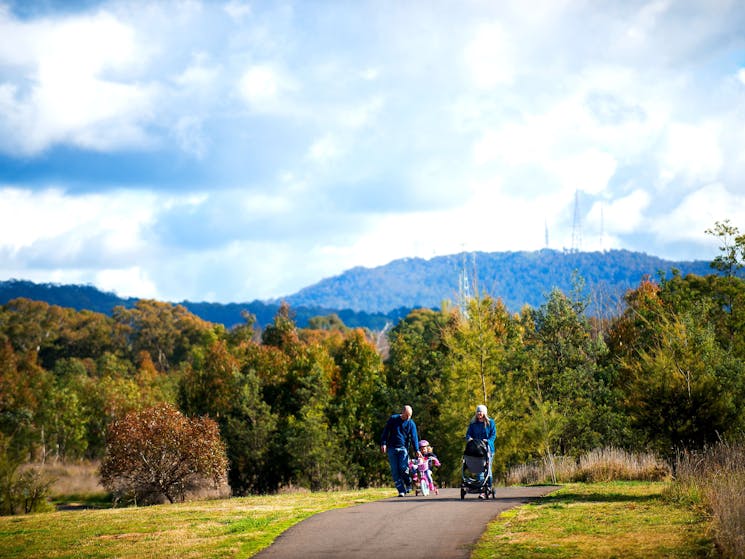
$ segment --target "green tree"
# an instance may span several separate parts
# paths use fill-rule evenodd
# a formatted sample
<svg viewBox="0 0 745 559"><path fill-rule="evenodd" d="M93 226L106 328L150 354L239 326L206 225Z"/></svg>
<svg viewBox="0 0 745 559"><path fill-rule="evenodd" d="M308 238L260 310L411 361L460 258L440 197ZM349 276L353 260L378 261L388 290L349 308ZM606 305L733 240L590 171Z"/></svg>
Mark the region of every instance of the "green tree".
<svg viewBox="0 0 745 559"><path fill-rule="evenodd" d="M146 350L160 371L168 371L173 364L185 360L192 346L207 344L218 336L215 326L198 318L181 305L175 305L149 300L139 300L131 310L120 306L113 309L113 317L128 340L128 347L131 356L135 356Z"/></svg>
<svg viewBox="0 0 745 559"><path fill-rule="evenodd" d="M444 340L447 347L446 374L443 378L441 400L443 404L441 417L444 439L442 477L454 481L460 471L459 458L463 450L466 429L477 405L485 403L497 426L497 443L494 463L496 476L510 456L514 454L519 436L515 428L516 422L524 415L527 404L525 390L521 385L521 367L522 326L507 310L502 301L485 296L469 300L467 315L453 314L445 330Z"/></svg>
<svg viewBox="0 0 745 559"><path fill-rule="evenodd" d="M719 238L722 244L719 248L721 254L715 257L711 263L711 267L724 273L728 276L734 276L745 267L745 234L740 234L739 229L731 225L729 220L726 219L722 222L716 222L714 227L705 231L706 233Z"/></svg>
<svg viewBox="0 0 745 559"><path fill-rule="evenodd" d="M557 289L551 292L546 303L530 313L535 329L527 334L526 342L537 366L533 383L536 402L550 402L564 417L562 432L558 442L558 450L564 454L590 450L607 442L609 432L602 426L611 424L602 412L611 410L600 405L613 398L600 363L607 350L604 339L592 335L592 330L584 314L585 306L582 301L573 301Z"/></svg>
<svg viewBox="0 0 745 559"><path fill-rule="evenodd" d="M331 381L332 398L329 404L329 422L339 442L341 454L354 457L354 461L347 461L348 467L343 469L349 485L365 487L381 481L384 471L380 466L378 442L379 419L376 412L381 404L383 388L383 367L381 359L375 348L365 336L361 329L354 329L347 334L341 346L333 354L335 369Z"/></svg>
<svg viewBox="0 0 745 559"><path fill-rule="evenodd" d="M274 455L289 466L283 484L293 481L313 490L327 489L343 482L340 478L343 456L338 452L342 446L328 419L328 411L331 397L330 382L336 365L324 347L317 345L305 346L295 354L290 369L288 388L296 404L287 416L287 422L284 434L280 431L276 440L280 446L275 446Z"/></svg>
<svg viewBox="0 0 745 559"><path fill-rule="evenodd" d="M228 458L230 463L229 482L234 493L239 494L256 491L261 492L275 489L266 474L271 468L268 458L277 423L277 419L263 398L262 387L257 371L262 365L262 348L249 340L232 349L222 341L214 342L206 353L197 355L185 366L179 386L179 406L189 415L208 415L217 421L226 444Z"/></svg>
<svg viewBox="0 0 745 559"><path fill-rule="evenodd" d="M742 362L718 342L714 324L706 320L710 313L711 300L703 298L679 311L661 299L661 291L648 291L647 296L657 295L658 301L650 300L640 312L633 305L619 322L622 328L636 328L645 334L626 333L624 338L634 340L635 345L623 351L622 341L616 347L627 413L645 445L667 455L681 448L700 448L715 441L720 437L743 428L743 405L745 401L745 368Z"/></svg>
<svg viewBox="0 0 745 559"><path fill-rule="evenodd" d="M56 461L61 460L78 459L83 457L87 447L85 417L78 394L73 387L66 385L63 380L52 383L47 393L37 418L36 423L41 432L42 458L45 462L50 456Z"/></svg>

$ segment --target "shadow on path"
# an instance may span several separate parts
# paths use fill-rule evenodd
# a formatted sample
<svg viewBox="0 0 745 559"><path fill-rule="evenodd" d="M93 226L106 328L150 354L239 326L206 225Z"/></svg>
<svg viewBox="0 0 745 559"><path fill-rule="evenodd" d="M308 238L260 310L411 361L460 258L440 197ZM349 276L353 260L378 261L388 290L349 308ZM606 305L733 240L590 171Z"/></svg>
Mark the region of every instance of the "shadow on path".
<svg viewBox="0 0 745 559"><path fill-rule="evenodd" d="M557 486L496 488L496 499L480 500L474 495L468 495L461 501L459 488L440 489L440 495L397 497L347 508L333 510L315 515L288 529L271 546L254 556L261 559L330 558L375 559L393 557L440 559L453 558L468 559L472 548L485 529L487 523L503 511L543 496L556 490Z"/></svg>

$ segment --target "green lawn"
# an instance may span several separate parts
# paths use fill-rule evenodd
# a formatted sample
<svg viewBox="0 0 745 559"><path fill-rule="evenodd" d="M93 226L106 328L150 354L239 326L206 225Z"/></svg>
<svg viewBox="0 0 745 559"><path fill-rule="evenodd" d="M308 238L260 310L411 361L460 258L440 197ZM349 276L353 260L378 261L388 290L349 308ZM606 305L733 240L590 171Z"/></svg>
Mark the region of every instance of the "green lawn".
<svg viewBox="0 0 745 559"><path fill-rule="evenodd" d="M312 514L333 508L348 506L390 497L390 488L359 491L319 493L298 493L152 506L97 510L64 511L12 517L0 517L0 557L5 558L150 558L156 559L206 558L248 558L271 543L282 531ZM708 520L699 513L668 501L662 496L667 483L615 482L591 484L570 484L538 502L508 511L491 523L474 552L473 559L508 557L512 559L547 557L658 558L716 557L712 541L707 534Z"/></svg>
<svg viewBox="0 0 745 559"><path fill-rule="evenodd" d="M709 521L702 513L675 504L664 498L663 493L668 484L663 482L610 482L589 484L571 484L537 502L504 513L488 527L472 555L472 559L485 559L495 557L508 557L512 559L545 558L685 558L718 557L713 542L707 533Z"/></svg>
<svg viewBox="0 0 745 559"><path fill-rule="evenodd" d="M362 491L315 493L299 493L183 503L177 504L97 510L64 511L11 517L0 517L0 555L1 559L20 558L36 559L55 558L183 559L226 558L248 558L268 545L287 528L315 513L390 497L391 489L371 489Z"/></svg>

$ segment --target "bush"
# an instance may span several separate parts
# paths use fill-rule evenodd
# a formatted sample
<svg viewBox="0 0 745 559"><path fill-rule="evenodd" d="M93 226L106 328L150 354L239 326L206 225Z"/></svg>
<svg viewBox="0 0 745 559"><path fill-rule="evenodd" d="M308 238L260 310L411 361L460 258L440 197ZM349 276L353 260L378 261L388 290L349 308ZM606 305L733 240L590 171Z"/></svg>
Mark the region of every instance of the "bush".
<svg viewBox="0 0 745 559"><path fill-rule="evenodd" d="M730 443L723 442L698 452L683 452L677 457L675 481L667 496L673 499L684 500L690 504L704 506L712 516L714 537L723 557L745 557L745 441Z"/></svg>
<svg viewBox="0 0 745 559"><path fill-rule="evenodd" d="M190 419L183 415L171 405L163 404L155 407L127 414L124 418L113 423L108 433L106 451L101 467L101 480L103 486L114 494L116 500L129 496L137 503L154 503L165 498L171 503L177 500L183 501L188 490L202 489L208 480L216 486L225 480L227 468L226 448L220 437L217 424L209 418Z"/></svg>
<svg viewBox="0 0 745 559"><path fill-rule="evenodd" d="M515 466L508 471L505 478L507 484L524 484L570 482L593 482L622 480L633 481L657 481L670 479L670 469L666 463L650 453L632 453L612 446L594 450L577 458L569 456L560 456L534 463Z"/></svg>
<svg viewBox="0 0 745 559"><path fill-rule="evenodd" d="M12 459L8 456L6 440L1 440L0 445L0 515L27 514L33 512L42 512L52 508L47 499L50 487L53 481L47 478L38 470L34 468L21 469L18 461Z"/></svg>

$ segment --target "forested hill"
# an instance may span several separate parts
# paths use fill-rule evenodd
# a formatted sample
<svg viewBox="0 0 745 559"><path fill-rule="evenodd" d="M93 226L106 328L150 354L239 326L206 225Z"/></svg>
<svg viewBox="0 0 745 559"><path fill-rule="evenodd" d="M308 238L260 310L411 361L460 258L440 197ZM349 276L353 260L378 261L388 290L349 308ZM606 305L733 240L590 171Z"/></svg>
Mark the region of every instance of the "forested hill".
<svg viewBox="0 0 745 559"><path fill-rule="evenodd" d="M90 285L37 284L29 281L12 279L7 281L0 281L0 304L5 304L9 301L18 298L25 298L77 310L88 310L110 315L116 306L133 307L138 298L122 298L113 293L101 291ZM245 322L244 313L248 312L255 317L257 326L262 327L272 322L279 308L279 303L264 302L256 300L252 302L226 304L184 301L179 303L192 313L209 322L224 324L228 328ZM297 325L305 328L311 318L333 314L337 314L348 327L366 327L372 330L381 330L388 324L395 324L412 309L399 309L384 313L371 313L346 309L327 309L316 306L309 307L300 305L291 309L294 314Z"/></svg>
<svg viewBox="0 0 745 559"><path fill-rule="evenodd" d="M511 311L519 311L525 303L536 308L543 304L548 293L555 287L568 294L573 289L572 280L575 270L584 281L586 294L592 300L615 301L647 275L656 280L660 271L669 278L675 268L683 274L707 275L713 273L708 261L669 261L643 253L620 250L600 252L567 252L545 249L529 252L470 253L437 257L428 260L417 258L400 259L376 268L356 267L337 276L323 280L283 299L293 306L313 306L382 312L402 307L420 307L439 308L444 300L458 301L459 277L465 270L471 291L501 299Z"/></svg>
<svg viewBox="0 0 745 559"><path fill-rule="evenodd" d="M457 302L459 293L459 277L465 270L472 293L478 292L502 299L510 310L517 311L526 304L537 308L545 302L547 294L555 287L568 294L573 290L572 278L575 273L585 282L585 293L590 299L607 305L619 299L627 289L637 286L645 275L656 279L661 271L668 277L675 268L683 274L707 275L713 272L706 261L680 262L668 261L642 253L619 250L603 252L567 252L541 250L532 252L473 253L436 257L429 260L417 258L400 259L376 268L357 267L277 300L226 304L184 301L179 303L202 319L231 326L244 323L243 312L254 314L258 327L272 322L281 300L290 304L298 326L305 327L311 317L337 314L347 326L380 330L388 323L395 323L411 309L419 307L439 308L444 301ZM115 306L132 307L137 300L101 291L90 285L37 284L21 280L0 281L0 305L20 296L60 306L109 314Z"/></svg>

